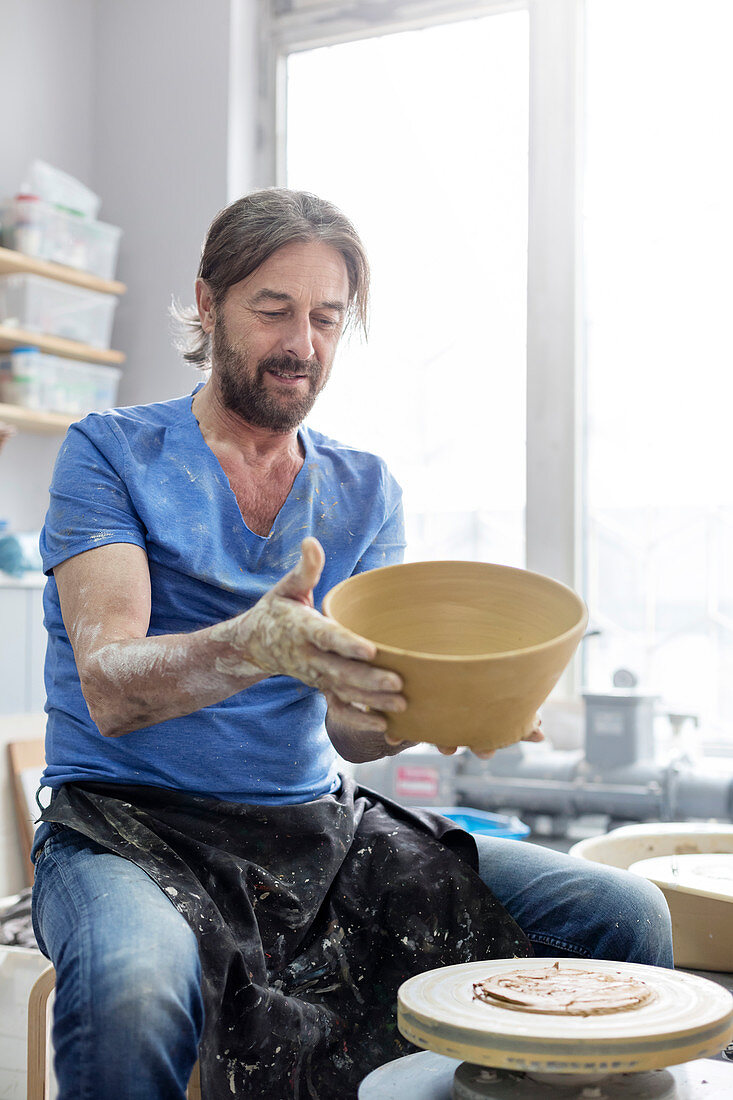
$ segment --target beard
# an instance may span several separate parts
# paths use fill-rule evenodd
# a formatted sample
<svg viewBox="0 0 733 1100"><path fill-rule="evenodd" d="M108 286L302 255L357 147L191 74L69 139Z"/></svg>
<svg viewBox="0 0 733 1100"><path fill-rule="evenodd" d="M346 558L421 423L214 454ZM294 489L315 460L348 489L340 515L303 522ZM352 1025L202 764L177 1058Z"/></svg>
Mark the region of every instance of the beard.
<svg viewBox="0 0 733 1100"><path fill-rule="evenodd" d="M311 410L318 395L326 384L329 373L318 360L301 360L283 355L266 357L254 365L246 352L235 349L230 343L224 324L220 320L215 327L213 335L213 358L216 365L215 372L221 399L224 406L252 425L280 433L287 433L299 426ZM267 387L264 377L268 372L286 377L304 376L308 386L299 385L297 390L276 393Z"/></svg>

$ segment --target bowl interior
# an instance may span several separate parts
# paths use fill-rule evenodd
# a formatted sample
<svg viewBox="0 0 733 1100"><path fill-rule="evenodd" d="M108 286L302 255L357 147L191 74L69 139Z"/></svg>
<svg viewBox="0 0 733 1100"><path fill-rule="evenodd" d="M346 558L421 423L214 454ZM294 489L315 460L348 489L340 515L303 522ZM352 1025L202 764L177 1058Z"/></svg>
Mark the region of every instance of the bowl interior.
<svg viewBox="0 0 733 1100"><path fill-rule="evenodd" d="M446 561L409 563L370 571L351 578L334 588L324 600L324 611L347 628L381 646L428 655L477 656L520 650L546 643L584 623L587 610L578 596L564 585L536 573L487 563Z"/></svg>

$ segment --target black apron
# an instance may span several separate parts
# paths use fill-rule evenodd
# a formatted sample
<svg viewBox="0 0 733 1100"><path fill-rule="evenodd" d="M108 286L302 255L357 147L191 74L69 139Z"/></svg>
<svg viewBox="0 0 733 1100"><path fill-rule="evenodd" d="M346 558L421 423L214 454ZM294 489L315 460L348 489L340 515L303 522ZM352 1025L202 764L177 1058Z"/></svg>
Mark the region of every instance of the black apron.
<svg viewBox="0 0 733 1100"><path fill-rule="evenodd" d="M82 783L63 786L41 817L74 829L142 868L165 892L196 934L201 961L205 1025L199 1055L204 1100L344 1100L356 1097L358 1083L377 1066L416 1050L396 1029L397 987L409 977L429 969L486 958L525 957L532 953L526 937L476 874L477 856L473 838L439 815L406 809L344 778L340 792L303 804L267 806L226 802L155 787Z"/></svg>

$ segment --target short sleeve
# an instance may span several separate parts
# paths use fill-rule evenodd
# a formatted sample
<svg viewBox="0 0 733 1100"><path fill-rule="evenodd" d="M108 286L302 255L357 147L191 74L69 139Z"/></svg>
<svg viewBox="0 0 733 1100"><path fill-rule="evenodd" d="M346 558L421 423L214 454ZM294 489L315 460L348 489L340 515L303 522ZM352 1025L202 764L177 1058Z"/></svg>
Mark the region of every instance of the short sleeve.
<svg viewBox="0 0 733 1100"><path fill-rule="evenodd" d="M404 519L401 488L392 476L385 471L383 483L386 517L380 529L357 563L353 573L358 573L385 566L402 563L404 557L405 541Z"/></svg>
<svg viewBox="0 0 733 1100"><path fill-rule="evenodd" d="M56 565L84 551L113 543L131 543L145 549L146 542L144 526L133 505L124 478L124 457L120 444L112 430L104 424L104 418L90 417L70 427L58 454L50 488L50 502L40 540L44 573L49 574Z"/></svg>

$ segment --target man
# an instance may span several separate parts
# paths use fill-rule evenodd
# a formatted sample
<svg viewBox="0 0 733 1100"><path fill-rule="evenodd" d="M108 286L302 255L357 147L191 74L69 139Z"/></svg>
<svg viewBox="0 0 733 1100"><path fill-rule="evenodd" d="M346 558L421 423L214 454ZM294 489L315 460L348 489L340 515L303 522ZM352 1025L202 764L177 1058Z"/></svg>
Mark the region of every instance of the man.
<svg viewBox="0 0 733 1100"><path fill-rule="evenodd" d="M373 1067L408 1050L395 1028L395 991L404 977L436 966L494 956L539 953L604 956L671 966L669 922L661 895L641 880L603 869L577 871L574 862L527 845L481 841L478 868L473 840L433 814L411 814L357 788L336 771L336 753L357 762L404 749L388 742L388 715L406 707L399 676L374 666L375 647L323 618L317 609L326 590L351 573L399 561L404 550L400 490L382 462L301 426L329 375L344 325L367 318L368 265L359 237L340 211L312 195L273 189L248 195L220 213L209 228L198 275L188 361L211 366L210 378L184 399L91 415L72 428L59 454L42 541L46 589L48 722L45 782L55 794L35 839L34 929L58 971L54 1036L61 1097L181 1098L198 1052L205 1097L348 1097Z"/></svg>

